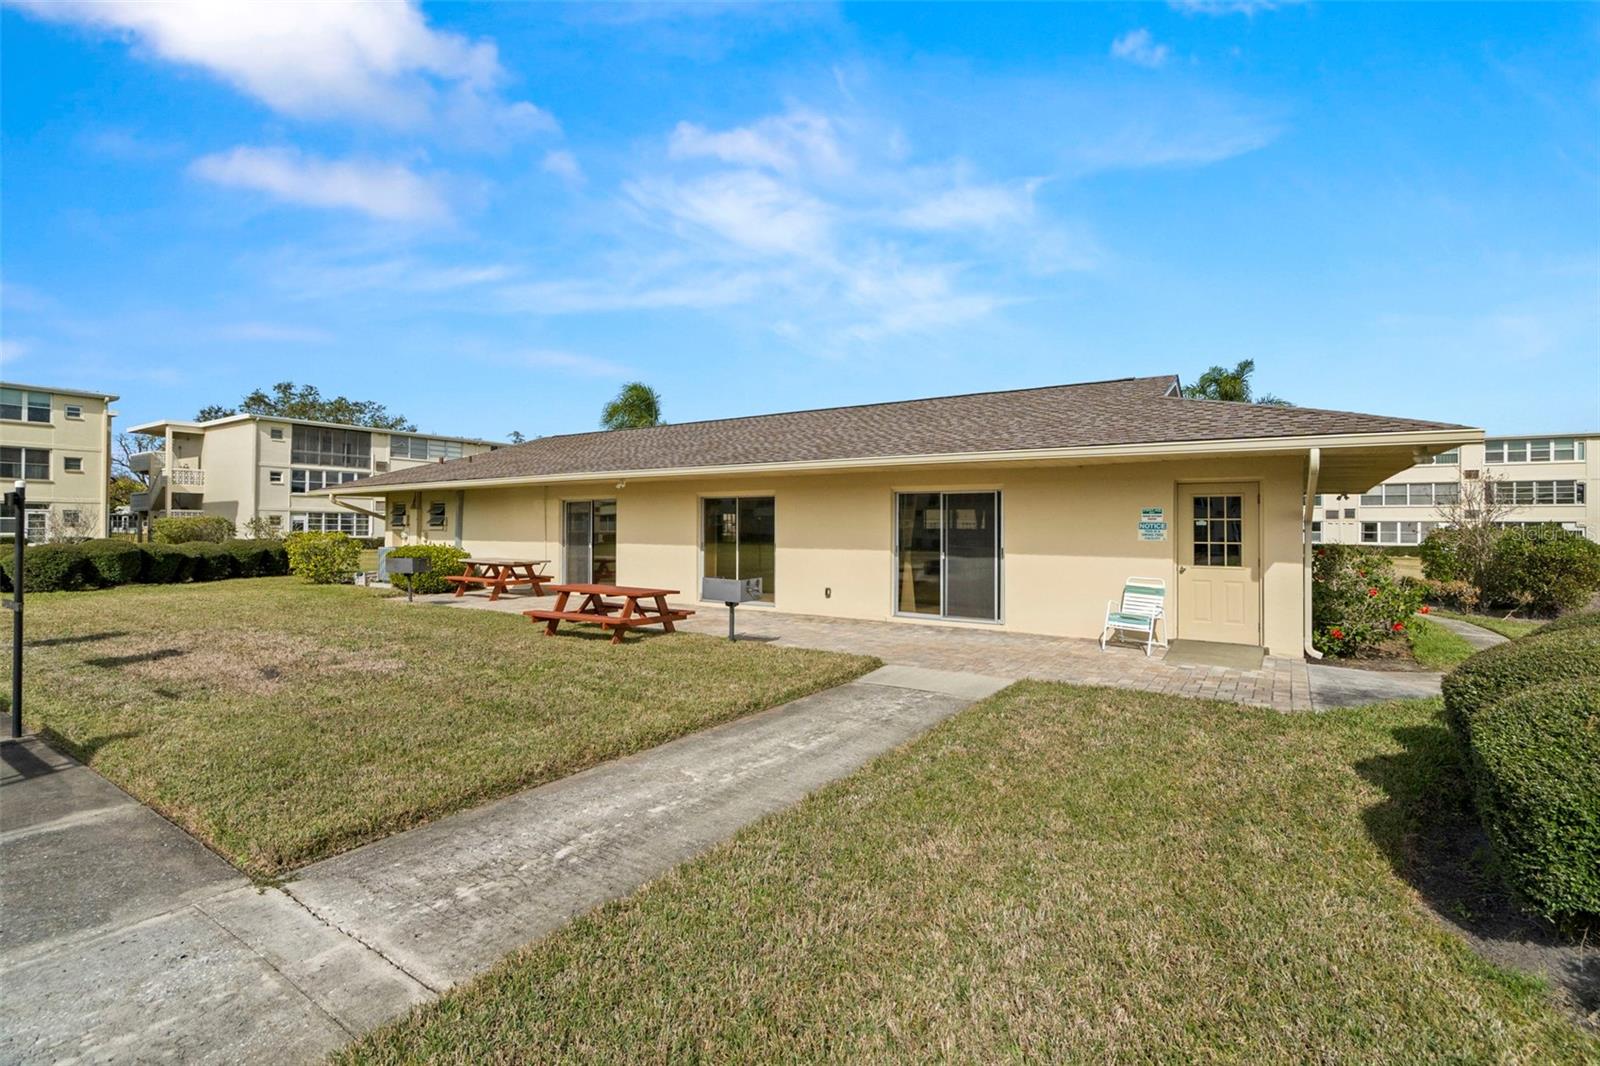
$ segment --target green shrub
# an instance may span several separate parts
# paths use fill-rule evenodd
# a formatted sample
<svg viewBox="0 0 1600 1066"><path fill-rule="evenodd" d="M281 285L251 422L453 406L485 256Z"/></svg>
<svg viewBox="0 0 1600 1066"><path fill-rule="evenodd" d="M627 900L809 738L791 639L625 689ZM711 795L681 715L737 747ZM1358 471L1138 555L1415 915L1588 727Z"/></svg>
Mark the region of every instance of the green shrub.
<svg viewBox="0 0 1600 1066"><path fill-rule="evenodd" d="M349 581L359 566L360 545L345 533L297 532L287 536L285 540L289 569L307 583L329 584Z"/></svg>
<svg viewBox="0 0 1600 1066"><path fill-rule="evenodd" d="M385 546L386 540L385 536L368 536L370 537L358 538L358 542L363 549L370 550L380 549Z"/></svg>
<svg viewBox="0 0 1600 1066"><path fill-rule="evenodd" d="M237 539L226 542L223 546L233 557L236 563L237 577L249 577L279 576L288 572L288 556L284 545L281 541L270 539Z"/></svg>
<svg viewBox="0 0 1600 1066"><path fill-rule="evenodd" d="M181 549L171 545L150 543L142 545L143 566L138 580L143 583L161 584L187 581L191 568L191 557Z"/></svg>
<svg viewBox="0 0 1600 1066"><path fill-rule="evenodd" d="M204 581L222 580L238 576L238 562L225 545L202 541L196 541L173 546L189 559L187 574L189 579L197 582Z"/></svg>
<svg viewBox="0 0 1600 1066"><path fill-rule="evenodd" d="M1444 677L1442 684L1446 721L1465 752L1470 750L1474 718L1482 709L1506 697L1541 684L1600 677L1600 626L1575 626L1552 632L1548 626L1519 639L1476 653Z"/></svg>
<svg viewBox="0 0 1600 1066"><path fill-rule="evenodd" d="M1440 527L1429 532L1418 548L1425 578L1433 581L1448 582L1462 581L1470 584L1474 576L1468 563L1463 557L1464 549L1462 536L1458 530L1447 527Z"/></svg>
<svg viewBox="0 0 1600 1066"><path fill-rule="evenodd" d="M1587 629L1600 626L1600 609L1569 614L1543 625L1537 632L1541 635L1577 629Z"/></svg>
<svg viewBox="0 0 1600 1066"><path fill-rule="evenodd" d="M1317 547L1313 561L1313 647L1327 656L1347 655L1371 647L1401 631L1422 602L1422 590L1414 583L1395 580L1392 562L1386 555L1361 546L1332 544Z"/></svg>
<svg viewBox="0 0 1600 1066"><path fill-rule="evenodd" d="M1578 534L1553 526L1506 529L1496 540L1484 575L1481 592L1486 604L1516 606L1543 613L1584 606L1600 587L1600 545Z"/></svg>
<svg viewBox="0 0 1600 1066"><path fill-rule="evenodd" d="M66 590L80 588L93 581L92 573L79 543L31 544L24 551L24 593ZM0 569L5 573L8 589L14 587L14 553L7 550L0 559Z"/></svg>
<svg viewBox="0 0 1600 1066"><path fill-rule="evenodd" d="M466 571L465 561L470 553L454 546L434 544L418 544L396 548L387 554L387 558L424 558L430 561L430 569L428 573L416 575L409 591L426 594L453 590L453 586L443 579L447 576L459 576ZM408 589L407 582L412 580L411 575L394 575L391 579L397 588Z"/></svg>
<svg viewBox="0 0 1600 1066"><path fill-rule="evenodd" d="M235 536L235 526L229 519L219 515L205 515L192 517L166 517L154 519L151 523L152 538L156 543L179 544L198 542L220 543Z"/></svg>
<svg viewBox="0 0 1600 1066"><path fill-rule="evenodd" d="M1504 874L1538 912L1556 920L1600 913L1600 673L1586 678L1545 684L1510 695L1481 709L1473 719L1471 772L1475 802Z"/></svg>
<svg viewBox="0 0 1600 1066"><path fill-rule="evenodd" d="M122 585L138 581L144 568L144 553L138 544L125 540L100 539L83 542L79 545L88 568L88 580L95 584L106 587Z"/></svg>
<svg viewBox="0 0 1600 1066"><path fill-rule="evenodd" d="M1427 602L1469 613L1477 605L1479 597L1478 589L1470 582L1463 580L1451 580L1431 579L1426 577L1421 579L1406 579L1418 589Z"/></svg>

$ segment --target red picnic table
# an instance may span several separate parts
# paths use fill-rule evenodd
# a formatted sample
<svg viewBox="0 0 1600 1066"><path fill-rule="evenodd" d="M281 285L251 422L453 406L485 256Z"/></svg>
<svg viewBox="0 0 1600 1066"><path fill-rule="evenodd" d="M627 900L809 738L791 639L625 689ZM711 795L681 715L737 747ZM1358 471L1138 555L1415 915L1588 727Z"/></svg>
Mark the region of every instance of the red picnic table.
<svg viewBox="0 0 1600 1066"><path fill-rule="evenodd" d="M532 560L493 558L472 558L465 561L466 571L462 575L446 576L445 580L455 585L454 597L462 597L469 585L479 585L489 588L491 601L496 600L510 586L531 586L534 595L543 595L543 586L553 580L552 576L540 572L540 568L548 564L550 560Z"/></svg>
<svg viewBox="0 0 1600 1066"><path fill-rule="evenodd" d="M546 623L545 635L554 636L561 621L592 623L612 630L611 644L620 644L627 629L659 624L668 633L675 632L674 621L686 619L696 613L691 610L669 608L666 597L677 594L679 590L598 584L550 584L546 589L558 594L554 609L535 609L521 612L533 621ZM576 609L568 610L569 599L575 594L583 597Z"/></svg>

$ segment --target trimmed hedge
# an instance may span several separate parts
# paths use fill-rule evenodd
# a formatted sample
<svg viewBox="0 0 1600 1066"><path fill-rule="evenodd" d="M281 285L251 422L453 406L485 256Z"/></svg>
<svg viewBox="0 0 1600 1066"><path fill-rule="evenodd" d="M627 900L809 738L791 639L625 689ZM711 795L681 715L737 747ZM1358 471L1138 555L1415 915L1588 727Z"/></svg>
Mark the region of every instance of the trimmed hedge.
<svg viewBox="0 0 1600 1066"><path fill-rule="evenodd" d="M466 571L465 560L469 558L469 553L455 546L435 544L416 544L396 548L389 552L385 558L427 558L430 563L430 572L413 576L407 575L391 575L390 581L397 587L405 589L408 581L414 581L411 591L424 594L450 591L455 587L443 579L447 576L459 576Z"/></svg>
<svg viewBox="0 0 1600 1066"><path fill-rule="evenodd" d="M1444 677L1442 684L1446 722L1465 752L1471 749L1474 716L1491 704L1529 688L1554 682L1600 678L1600 625L1577 625L1553 632L1548 625L1523 638L1502 644L1472 656Z"/></svg>
<svg viewBox="0 0 1600 1066"><path fill-rule="evenodd" d="M26 592L41 592L117 586L136 582L155 584L218 580L242 576L277 576L288 572L287 554L282 544L269 541L230 541L220 544L196 541L179 545L137 543L122 539L101 539L75 543L30 545L25 551ZM0 589L10 592L13 560L8 553L0 562Z"/></svg>
<svg viewBox="0 0 1600 1066"><path fill-rule="evenodd" d="M166 517L154 519L151 523L152 540L159 543L178 544L197 542L222 543L234 537L237 529L232 521L221 515L205 515L186 517Z"/></svg>
<svg viewBox="0 0 1600 1066"><path fill-rule="evenodd" d="M197 582L229 579L238 576L238 562L227 548L221 544L202 541L194 541L173 546L189 558L188 578Z"/></svg>
<svg viewBox="0 0 1600 1066"><path fill-rule="evenodd" d="M110 587L139 581L144 568L144 555L138 544L126 540L100 539L87 541L77 545L81 550L88 568L90 578L97 586Z"/></svg>
<svg viewBox="0 0 1600 1066"><path fill-rule="evenodd" d="M1538 912L1557 921L1582 916L1600 916L1600 673L1585 678L1544 684L1515 693L1478 710L1472 719L1472 779L1475 802L1505 876Z"/></svg>
<svg viewBox="0 0 1600 1066"><path fill-rule="evenodd" d="M297 532L289 535L285 542L290 570L307 583L322 584L349 583L359 566L360 546L353 538L343 532Z"/></svg>
<svg viewBox="0 0 1600 1066"><path fill-rule="evenodd" d="M1594 610L1570 614L1545 624L1536 632L1541 635L1567 631L1575 629L1586 629L1600 627L1600 610Z"/></svg>
<svg viewBox="0 0 1600 1066"><path fill-rule="evenodd" d="M80 544L71 543L29 545L25 550L23 575L25 592L39 592L78 589L90 584L90 567ZM13 552L7 550L0 559L0 572L4 573L7 591L14 587L15 569Z"/></svg>

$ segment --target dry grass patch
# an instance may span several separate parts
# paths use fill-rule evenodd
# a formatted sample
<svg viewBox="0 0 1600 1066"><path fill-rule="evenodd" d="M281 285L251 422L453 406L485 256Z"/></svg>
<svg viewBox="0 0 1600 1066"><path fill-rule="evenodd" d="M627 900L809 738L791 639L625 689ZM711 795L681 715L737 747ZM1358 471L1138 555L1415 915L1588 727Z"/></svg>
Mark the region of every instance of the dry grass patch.
<svg viewBox="0 0 1600 1066"><path fill-rule="evenodd" d="M1395 1062L1577 1062L1600 1052L1553 1010L1541 984L1487 965L1422 908L1405 877L1416 830L1439 804L1460 800L1451 746L1430 701L1299 718L1152 694L1026 682L966 711L919 740L621 901L598 910L404 1021L356 1044L340 1062L773 1061Z"/></svg>
<svg viewBox="0 0 1600 1066"><path fill-rule="evenodd" d="M358 588L305 586L288 577L199 585L138 587L29 597L28 723L255 875L275 875L366 841L850 679L877 665L868 658L715 640L690 634L644 636L612 648L597 631L550 639L519 615L397 605Z"/></svg>

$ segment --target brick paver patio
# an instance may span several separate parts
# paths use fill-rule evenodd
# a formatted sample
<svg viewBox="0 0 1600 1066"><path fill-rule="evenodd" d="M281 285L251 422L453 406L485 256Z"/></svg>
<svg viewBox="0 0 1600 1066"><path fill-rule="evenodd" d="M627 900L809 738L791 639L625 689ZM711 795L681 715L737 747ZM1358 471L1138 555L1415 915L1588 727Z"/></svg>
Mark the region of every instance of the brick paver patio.
<svg viewBox="0 0 1600 1066"><path fill-rule="evenodd" d="M1140 648L1112 646L1102 653L1095 641L995 631L977 627L851 620L782 613L749 605L738 610L739 636L795 646L876 656L886 662L1018 680L1025 678L1138 689L1169 694L1224 700L1290 712L1313 710L1311 681L1305 661L1267 656L1260 670L1246 671L1217 667L1167 665L1160 647L1148 659ZM528 594L509 594L492 603L484 596L418 596L416 602L464 608L521 612L536 600ZM680 629L714 636L726 635L726 611L719 607L697 607L697 617L677 624Z"/></svg>

